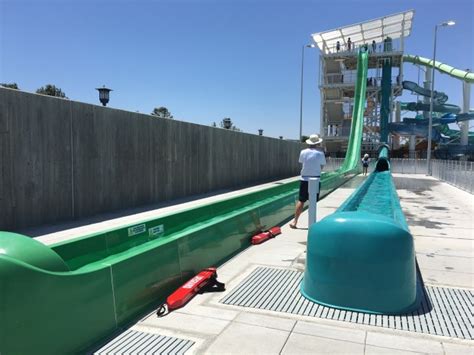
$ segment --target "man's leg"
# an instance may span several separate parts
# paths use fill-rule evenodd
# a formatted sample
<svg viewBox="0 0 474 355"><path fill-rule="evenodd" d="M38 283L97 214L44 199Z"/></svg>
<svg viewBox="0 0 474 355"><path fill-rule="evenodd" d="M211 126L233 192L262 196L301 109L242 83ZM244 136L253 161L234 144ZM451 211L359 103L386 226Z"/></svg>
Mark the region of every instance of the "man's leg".
<svg viewBox="0 0 474 355"><path fill-rule="evenodd" d="M290 227L292 228L296 228L299 217L303 211L304 203L300 201L297 201L295 211L295 215L294 219L292 223L290 223Z"/></svg>
<svg viewBox="0 0 474 355"><path fill-rule="evenodd" d="M308 182L306 181L300 181L299 194L299 198L297 202L296 203L294 220L289 224L290 228L296 228L299 217L303 211L304 203L308 198Z"/></svg>

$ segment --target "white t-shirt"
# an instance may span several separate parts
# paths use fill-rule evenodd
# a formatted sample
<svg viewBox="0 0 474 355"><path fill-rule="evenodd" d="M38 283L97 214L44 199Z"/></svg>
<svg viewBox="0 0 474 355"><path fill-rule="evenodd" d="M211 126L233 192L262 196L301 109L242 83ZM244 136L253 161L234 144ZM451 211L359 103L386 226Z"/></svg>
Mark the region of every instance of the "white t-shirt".
<svg viewBox="0 0 474 355"><path fill-rule="evenodd" d="M312 148L308 148L301 151L299 159L299 162L303 164L301 172L301 180L308 181L312 177L320 177L322 168L326 163L326 161L324 153L316 149Z"/></svg>

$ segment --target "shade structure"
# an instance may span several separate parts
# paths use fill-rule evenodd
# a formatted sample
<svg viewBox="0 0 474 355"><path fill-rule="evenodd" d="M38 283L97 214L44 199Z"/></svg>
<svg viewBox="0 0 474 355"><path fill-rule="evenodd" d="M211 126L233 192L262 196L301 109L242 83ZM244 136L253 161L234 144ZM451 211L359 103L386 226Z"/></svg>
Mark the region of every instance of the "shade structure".
<svg viewBox="0 0 474 355"><path fill-rule="evenodd" d="M342 46L347 46L349 37L353 45L357 46L374 41L380 43L389 36L392 39L397 39L401 37L406 37L410 35L411 31L414 14L414 10L409 10L404 12L394 14L367 21L346 26L331 30L315 33L311 35L314 41L322 52L326 54L330 52L332 48L335 48L337 41Z"/></svg>

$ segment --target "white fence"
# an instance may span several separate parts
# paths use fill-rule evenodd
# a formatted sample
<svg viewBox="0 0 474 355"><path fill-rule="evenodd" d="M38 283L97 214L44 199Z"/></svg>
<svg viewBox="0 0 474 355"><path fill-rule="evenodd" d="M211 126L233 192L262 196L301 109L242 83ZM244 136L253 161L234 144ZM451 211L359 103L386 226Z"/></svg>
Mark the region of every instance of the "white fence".
<svg viewBox="0 0 474 355"><path fill-rule="evenodd" d="M392 158L390 161L391 173L414 174L427 174L427 163L426 159L407 159Z"/></svg>
<svg viewBox="0 0 474 355"><path fill-rule="evenodd" d="M434 160L432 166L432 176L438 179L446 182L454 186L471 193L472 195L474 192L474 186L473 182L474 178L474 163L466 161L440 160Z"/></svg>
<svg viewBox="0 0 474 355"><path fill-rule="evenodd" d="M440 160L432 160L432 176L437 179L444 181L467 192L474 193L474 163L466 161ZM391 169L392 173L413 174L427 174L427 163L426 159L391 159Z"/></svg>

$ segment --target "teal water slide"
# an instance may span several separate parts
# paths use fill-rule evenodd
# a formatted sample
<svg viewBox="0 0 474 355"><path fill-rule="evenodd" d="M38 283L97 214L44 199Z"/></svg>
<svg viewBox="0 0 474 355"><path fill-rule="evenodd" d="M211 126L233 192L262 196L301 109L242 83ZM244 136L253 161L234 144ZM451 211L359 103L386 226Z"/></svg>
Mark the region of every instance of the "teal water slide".
<svg viewBox="0 0 474 355"><path fill-rule="evenodd" d="M454 130L448 127L448 123L459 122L474 119L473 113L461 113L461 108L456 105L447 104L448 96L442 92L434 91L433 94L434 101L433 110L435 114L433 125L432 136L435 141L454 141L460 138L460 130ZM402 59L406 62L425 66L430 68L434 68L442 73L449 75L454 78L469 83L474 83L474 73L458 69L443 63L419 56L405 55ZM415 118L405 119L403 123L393 123L389 124L390 131L395 133L415 135L427 138L428 134L427 120L420 116ZM430 112L430 104L419 102L401 102L401 110ZM426 97L431 97L431 90L426 89L411 81L403 81L403 88L411 91ZM469 133L469 143L472 144L474 137L474 133ZM452 122L444 122L443 119L448 116L454 119ZM443 112L446 116L440 116Z"/></svg>
<svg viewBox="0 0 474 355"><path fill-rule="evenodd" d="M381 90L382 98L381 96L380 129L380 141L384 143L388 143L388 136L389 132L388 125L390 114L391 81L392 64L390 59L386 58L384 61L382 69L382 75Z"/></svg>
<svg viewBox="0 0 474 355"><path fill-rule="evenodd" d="M142 316L164 300L174 289L204 268L219 265L250 245L251 236L264 229L283 223L293 216L299 182L294 181L182 211L153 218L46 246L26 236L0 231L0 354L59 354L84 352L106 337ZM367 73L367 53L361 52L358 57L358 72L355 102L348 150L342 167L336 171L321 174L321 196L326 195L361 171L360 158Z"/></svg>
<svg viewBox="0 0 474 355"><path fill-rule="evenodd" d="M382 146L375 169L358 189L338 208L336 212L310 227L307 242L307 256L305 273L301 286L301 293L310 300L323 305L344 310L384 315L409 313L419 308L422 292L422 283L417 277L414 243L404 216L390 171L388 146Z"/></svg>
<svg viewBox="0 0 474 355"><path fill-rule="evenodd" d="M427 97L431 97L431 90L424 88L420 86L416 83L411 81L403 81L402 85L404 89L409 90L423 96ZM438 104L443 104L448 101L448 96L444 93L442 92L434 91L433 94L433 98L435 103Z"/></svg>

